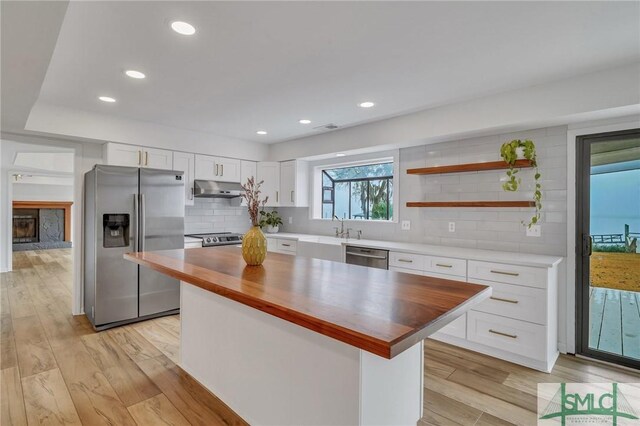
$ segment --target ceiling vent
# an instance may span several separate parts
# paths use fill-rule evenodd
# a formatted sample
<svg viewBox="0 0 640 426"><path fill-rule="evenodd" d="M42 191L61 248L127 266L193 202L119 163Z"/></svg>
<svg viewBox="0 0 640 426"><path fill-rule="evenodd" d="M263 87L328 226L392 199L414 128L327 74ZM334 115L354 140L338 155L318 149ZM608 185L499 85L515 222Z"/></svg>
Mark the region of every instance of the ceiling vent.
<svg viewBox="0 0 640 426"><path fill-rule="evenodd" d="M315 130L323 130L321 129L328 130L334 130L338 128L338 126L337 125L333 123L328 123L330 124L326 124L318 126L313 128Z"/></svg>

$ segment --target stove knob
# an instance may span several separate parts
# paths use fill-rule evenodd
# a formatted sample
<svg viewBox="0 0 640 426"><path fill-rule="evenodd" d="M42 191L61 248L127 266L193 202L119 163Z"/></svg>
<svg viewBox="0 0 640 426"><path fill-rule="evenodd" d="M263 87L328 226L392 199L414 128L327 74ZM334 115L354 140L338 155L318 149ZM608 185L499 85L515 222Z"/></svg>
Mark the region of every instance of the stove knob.
<svg viewBox="0 0 640 426"><path fill-rule="evenodd" d="M207 243L209 243L213 240L209 237L207 237L206 240Z"/></svg>

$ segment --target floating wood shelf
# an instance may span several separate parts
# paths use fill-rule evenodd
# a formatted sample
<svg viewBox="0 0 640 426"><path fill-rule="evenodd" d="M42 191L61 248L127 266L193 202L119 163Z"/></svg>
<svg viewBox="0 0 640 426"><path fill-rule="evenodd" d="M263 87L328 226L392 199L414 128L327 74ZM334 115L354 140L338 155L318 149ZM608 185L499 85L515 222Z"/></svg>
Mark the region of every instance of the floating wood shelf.
<svg viewBox="0 0 640 426"><path fill-rule="evenodd" d="M508 169L510 165L506 162L501 160L499 161L477 163L473 163L454 165L450 165L422 168L407 169L407 174L424 175L432 174L451 173L494 170ZM515 162L514 168L524 168L533 167L531 160L524 159L520 159Z"/></svg>
<svg viewBox="0 0 640 426"><path fill-rule="evenodd" d="M407 202L405 207L517 207L515 208L524 207L535 207L535 202L531 201L452 201L426 202L420 201L418 202Z"/></svg>

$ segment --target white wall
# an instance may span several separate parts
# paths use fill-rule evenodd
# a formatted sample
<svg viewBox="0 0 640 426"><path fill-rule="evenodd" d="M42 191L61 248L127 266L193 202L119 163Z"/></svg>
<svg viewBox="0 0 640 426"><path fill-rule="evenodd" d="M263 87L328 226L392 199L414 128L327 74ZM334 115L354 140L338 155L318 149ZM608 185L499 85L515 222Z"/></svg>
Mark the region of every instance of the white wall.
<svg viewBox="0 0 640 426"><path fill-rule="evenodd" d="M27 130L53 134L65 137L79 138L101 144L107 141L181 151L258 161L267 159L269 147L264 144L218 135L193 131L144 122L124 119L108 115L45 104L38 102L33 106L26 125Z"/></svg>
<svg viewBox="0 0 640 426"><path fill-rule="evenodd" d="M628 115L640 111L640 63L576 77L550 83L501 93L465 102L443 106L380 121L275 144L271 147L270 158L277 161L320 155L335 152L343 152L413 146L449 140L457 140L482 135L490 135L507 132L552 126L588 120L594 117Z"/></svg>
<svg viewBox="0 0 640 426"><path fill-rule="evenodd" d="M363 221L359 220L348 221L348 226L356 230L363 229L363 237L369 239L388 240L440 245L566 256L566 138L567 126L554 127L399 149L399 166L396 175L394 193L397 198L394 202L398 222ZM531 139L536 143L543 189L542 238L527 237L521 221L528 221L535 211L530 208L406 208L407 201L494 200L533 200L533 169L521 170L522 186L518 193L506 193L501 188L504 171L473 172L427 176L407 175L406 169L441 165L500 160L499 150L502 143L514 139ZM329 220L310 219L309 208L277 208L285 219L283 229L290 232L306 232L330 235L336 223ZM411 221L411 231L405 231L400 228L403 220ZM448 231L448 222L456 222L456 231L452 233ZM288 224L288 217L293 217L293 224ZM349 161L349 157L342 157L341 161Z"/></svg>
<svg viewBox="0 0 640 426"><path fill-rule="evenodd" d="M72 201L74 197L74 190L73 185L47 185L23 183L13 183L13 195L12 199L16 201Z"/></svg>

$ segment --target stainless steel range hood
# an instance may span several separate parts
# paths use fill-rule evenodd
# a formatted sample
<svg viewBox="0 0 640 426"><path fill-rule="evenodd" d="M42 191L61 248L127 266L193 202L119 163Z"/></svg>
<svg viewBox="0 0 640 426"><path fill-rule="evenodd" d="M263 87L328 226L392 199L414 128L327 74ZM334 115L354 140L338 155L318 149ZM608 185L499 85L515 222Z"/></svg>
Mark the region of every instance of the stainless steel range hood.
<svg viewBox="0 0 640 426"><path fill-rule="evenodd" d="M194 180L194 197L203 198L236 198L241 196L244 191L242 187L239 183L235 183L201 180Z"/></svg>

